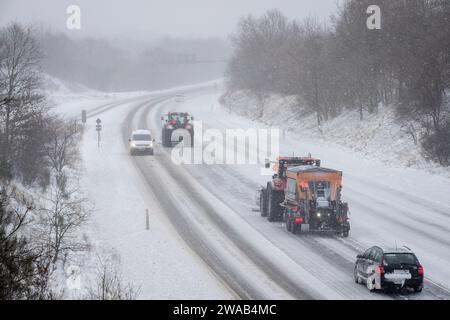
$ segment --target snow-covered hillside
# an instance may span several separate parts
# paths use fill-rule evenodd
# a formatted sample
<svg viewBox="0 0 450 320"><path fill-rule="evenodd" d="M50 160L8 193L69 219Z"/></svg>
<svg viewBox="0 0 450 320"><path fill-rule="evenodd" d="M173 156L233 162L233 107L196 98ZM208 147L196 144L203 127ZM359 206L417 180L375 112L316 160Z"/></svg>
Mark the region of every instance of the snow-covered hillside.
<svg viewBox="0 0 450 320"><path fill-rule="evenodd" d="M365 118L361 122L358 111L347 111L334 119L322 123L319 128L315 114L307 114L294 96L287 96L274 95L265 100L261 112L261 104L249 93L245 91L237 91L231 93L227 93L222 96L221 101L225 108L235 113L264 123L273 126L307 137L322 144L327 143L336 144L348 149L352 152L357 152L362 156L369 159L375 159L396 167L410 167L418 169L422 169L439 174L450 176L450 168L443 168L426 160L421 153L419 145L415 143L410 128L401 125L396 121L394 109L380 105L379 113L373 114L365 113Z"/></svg>

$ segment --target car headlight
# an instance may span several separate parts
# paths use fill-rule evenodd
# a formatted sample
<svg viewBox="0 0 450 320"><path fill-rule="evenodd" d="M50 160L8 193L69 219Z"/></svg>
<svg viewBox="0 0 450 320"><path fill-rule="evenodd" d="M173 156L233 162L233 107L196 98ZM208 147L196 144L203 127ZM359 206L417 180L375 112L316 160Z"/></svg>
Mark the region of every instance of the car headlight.
<svg viewBox="0 0 450 320"><path fill-rule="evenodd" d="M132 142L131 145L132 147L136 147L136 143L134 142Z"/></svg>
<svg viewBox="0 0 450 320"><path fill-rule="evenodd" d="M317 217L320 218L321 217L321 213L317 213Z"/></svg>

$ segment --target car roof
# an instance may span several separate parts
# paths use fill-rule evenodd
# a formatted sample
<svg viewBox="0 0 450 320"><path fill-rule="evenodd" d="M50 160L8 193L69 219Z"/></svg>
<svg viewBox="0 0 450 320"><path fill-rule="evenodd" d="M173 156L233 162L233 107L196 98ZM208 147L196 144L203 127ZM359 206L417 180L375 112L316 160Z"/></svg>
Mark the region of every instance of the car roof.
<svg viewBox="0 0 450 320"><path fill-rule="evenodd" d="M141 134L146 135L151 135L151 134L149 130L136 130L132 132L132 135L137 135Z"/></svg>
<svg viewBox="0 0 450 320"><path fill-rule="evenodd" d="M394 248L392 247L382 247L376 246L373 248L378 248L382 250L384 254L402 253L413 253L412 250L405 246L401 247Z"/></svg>

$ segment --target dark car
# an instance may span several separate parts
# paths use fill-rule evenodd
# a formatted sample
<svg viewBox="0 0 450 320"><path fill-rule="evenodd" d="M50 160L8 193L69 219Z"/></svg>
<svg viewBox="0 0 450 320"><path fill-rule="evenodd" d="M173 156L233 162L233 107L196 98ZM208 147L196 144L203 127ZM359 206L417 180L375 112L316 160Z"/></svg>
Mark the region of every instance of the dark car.
<svg viewBox="0 0 450 320"><path fill-rule="evenodd" d="M366 283L368 290L385 290L407 288L411 288L416 292L421 292L423 288L424 269L415 255L410 249L406 247L391 249L383 249L377 246L375 246L358 255L354 270L354 279L356 283Z"/></svg>

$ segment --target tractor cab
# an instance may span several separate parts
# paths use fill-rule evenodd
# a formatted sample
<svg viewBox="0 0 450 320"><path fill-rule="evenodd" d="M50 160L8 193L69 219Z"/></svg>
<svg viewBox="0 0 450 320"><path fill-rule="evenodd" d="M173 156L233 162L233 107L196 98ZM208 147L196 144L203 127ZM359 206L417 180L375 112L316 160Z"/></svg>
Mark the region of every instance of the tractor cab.
<svg viewBox="0 0 450 320"><path fill-rule="evenodd" d="M308 157L278 157L276 161L271 161L268 159L266 159L265 166L269 170L271 163L275 163L273 169L276 173L272 178L279 178L286 179L286 173L287 169L291 167L304 166L308 165L320 167L321 165L321 159L312 158L310 154Z"/></svg>
<svg viewBox="0 0 450 320"><path fill-rule="evenodd" d="M170 112L172 113L168 113L166 117L161 117L161 120L165 120L166 124L176 128L183 128L194 118L187 113L175 112Z"/></svg>

